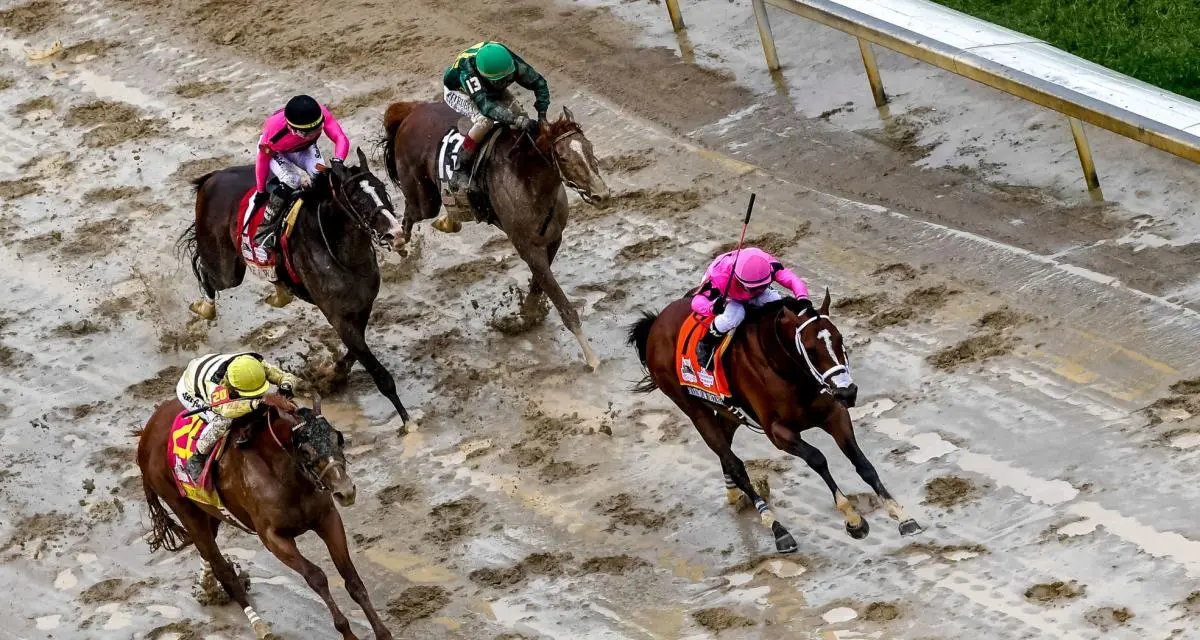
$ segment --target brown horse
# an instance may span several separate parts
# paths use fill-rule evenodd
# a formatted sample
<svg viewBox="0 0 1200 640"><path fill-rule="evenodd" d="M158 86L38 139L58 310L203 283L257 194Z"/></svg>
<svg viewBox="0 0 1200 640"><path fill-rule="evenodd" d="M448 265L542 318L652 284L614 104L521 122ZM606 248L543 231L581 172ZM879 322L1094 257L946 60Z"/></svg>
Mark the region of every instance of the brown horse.
<svg viewBox="0 0 1200 640"><path fill-rule="evenodd" d="M482 186L496 215L489 221L505 232L533 274L524 309L546 292L568 328L575 336L592 371L600 364L581 328L580 319L550 269L561 243L569 214L565 185L577 191L589 203L600 203L609 197L609 190L601 176L591 145L568 109L561 119L545 124L535 142L506 128L498 133L487 167L483 171ZM460 116L442 101L426 103L398 102L388 106L384 120L385 129L384 150L388 174L403 192L406 203L400 245L409 241L414 223L436 217L442 208L438 179L438 148L444 135L455 128ZM445 230L446 226L435 223L434 227Z"/></svg>
<svg viewBox="0 0 1200 640"><path fill-rule="evenodd" d="M366 345L365 330L381 283L375 245L390 247L399 228L384 183L371 173L364 153L358 150L358 167L333 168L317 175L311 188L303 192L304 206L298 215L288 243L297 281L286 286L293 294L318 307L338 333L348 352L335 366L335 379L345 379L355 361L362 363L383 395L389 399L405 424L411 420L396 391L394 379ZM196 219L179 240L179 246L189 255L196 278L206 297L190 306L192 311L211 321L216 318L216 292L239 286L245 276L246 264L233 240L232 225L240 220L240 202L246 192L254 187L254 166L239 166L207 174L193 181L196 191ZM276 295L267 301L276 307L291 301L280 279Z"/></svg>
<svg viewBox="0 0 1200 640"><path fill-rule="evenodd" d="M278 559L301 575L327 605L344 640L355 639L349 623L331 596L326 575L299 552L294 538L310 530L321 536L352 598L362 607L378 639L392 638L370 602L369 595L350 558L343 523L333 499L347 507L355 501L356 489L346 470L342 436L320 413L320 398L315 398L313 409L299 408L282 396L273 393L265 398L266 408L236 421L228 438L245 441L245 446L229 446L216 466L216 485L227 513L237 520L233 524L253 532ZM175 552L193 543L229 596L242 607L258 639L274 638L269 626L252 608L242 583L216 544L217 527L229 517L214 508L181 497L168 462L168 440L175 417L185 408L175 399L160 405L140 432L137 458L153 527L147 538L152 552L162 547ZM182 527L166 512L163 502L174 512Z"/></svg>
<svg viewBox="0 0 1200 640"><path fill-rule="evenodd" d="M839 489L820 450L802 440L802 432L817 425L830 434L864 480L883 501L891 517L898 522L901 535L913 535L923 530L915 520L906 517L901 506L893 499L857 443L848 410L857 400L857 387L851 378L841 334L828 316L830 298L827 290L820 310L807 300L787 299L750 311L725 352L724 361L732 398L730 407L720 407L686 393L675 367L676 338L683 323L691 312L689 296L671 303L658 316L647 314L630 327L629 337L648 373L635 390L646 394L658 388L689 417L709 447L721 459L730 503L737 502L739 489L757 508L764 524L772 530L778 552L793 552L798 547L793 537L776 519L764 499L755 492L743 463L731 450L734 433L741 424L759 425L776 448L801 458L824 480L833 495L835 507L844 514L846 531L856 540L868 536L868 524Z"/></svg>

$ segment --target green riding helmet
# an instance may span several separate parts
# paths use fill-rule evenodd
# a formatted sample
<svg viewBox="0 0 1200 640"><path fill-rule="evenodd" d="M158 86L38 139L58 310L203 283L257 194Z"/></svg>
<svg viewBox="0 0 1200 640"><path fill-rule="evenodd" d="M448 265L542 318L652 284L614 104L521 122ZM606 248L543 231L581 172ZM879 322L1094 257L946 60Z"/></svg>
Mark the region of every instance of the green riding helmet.
<svg viewBox="0 0 1200 640"><path fill-rule="evenodd" d="M481 75L492 81L500 80L514 73L516 69L512 54L501 44L489 42L478 51L475 57L476 66Z"/></svg>

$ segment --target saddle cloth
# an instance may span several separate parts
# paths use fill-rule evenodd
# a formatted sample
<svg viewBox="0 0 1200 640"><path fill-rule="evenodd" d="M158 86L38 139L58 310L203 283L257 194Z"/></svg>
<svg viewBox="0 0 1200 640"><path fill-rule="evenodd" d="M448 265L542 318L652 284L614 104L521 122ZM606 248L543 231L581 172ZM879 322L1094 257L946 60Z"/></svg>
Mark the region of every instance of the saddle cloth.
<svg viewBox="0 0 1200 640"><path fill-rule="evenodd" d="M193 481L186 471L186 463L196 451L197 439L207 423L198 414L186 416L186 411L179 414L173 422L168 439L168 463L171 468L181 495L193 501L220 509L224 508L215 483L216 465L224 451L228 437L220 439L208 459L198 482Z"/></svg>
<svg viewBox="0 0 1200 640"><path fill-rule="evenodd" d="M676 349L676 369L679 373L679 381L687 393L716 404L724 406L732 395L730 391L724 368L723 355L733 337L733 332L729 333L716 348L710 372L701 368L697 365L696 346L707 333L716 316L701 316L692 312L685 320L678 335Z"/></svg>
<svg viewBox="0 0 1200 640"><path fill-rule="evenodd" d="M238 225L233 234L234 242L245 261L251 266L261 269L274 269L277 263L277 252L269 252L254 243L254 237L265 216L266 204L251 209L256 190L250 189L242 197L239 204L239 215L236 219ZM290 236L299 212L303 204L303 195L296 198L285 218L282 241L276 246L282 249Z"/></svg>

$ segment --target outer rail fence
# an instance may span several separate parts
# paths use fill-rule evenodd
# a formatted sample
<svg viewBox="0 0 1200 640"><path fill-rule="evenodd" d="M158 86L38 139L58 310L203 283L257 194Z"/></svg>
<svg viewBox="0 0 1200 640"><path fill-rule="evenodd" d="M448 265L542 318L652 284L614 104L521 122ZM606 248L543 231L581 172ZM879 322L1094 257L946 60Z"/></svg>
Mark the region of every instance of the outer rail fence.
<svg viewBox="0 0 1200 640"><path fill-rule="evenodd" d="M856 37L876 106L883 107L888 100L871 44L878 45L1067 115L1087 185L1093 197L1102 198L1099 180L1083 125L1083 121L1194 162L1200 162L1200 103L1129 77L1054 48L1047 43L925 0L751 0L767 66L772 73L781 69L766 6L770 5ZM685 29L678 0L665 0L675 31Z"/></svg>

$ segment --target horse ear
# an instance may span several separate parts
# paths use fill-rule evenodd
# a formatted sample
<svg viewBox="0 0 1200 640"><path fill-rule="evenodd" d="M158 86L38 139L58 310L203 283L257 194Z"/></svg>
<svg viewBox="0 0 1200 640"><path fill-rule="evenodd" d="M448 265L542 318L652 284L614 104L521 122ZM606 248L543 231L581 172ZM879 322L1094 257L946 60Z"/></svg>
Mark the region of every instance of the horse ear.
<svg viewBox="0 0 1200 640"><path fill-rule="evenodd" d="M575 122L573 114L565 105L563 109L564 116L569 120L567 121Z"/></svg>
<svg viewBox="0 0 1200 640"><path fill-rule="evenodd" d="M321 415L321 400L320 396L318 392L314 390L312 394L313 403L314 407L313 409L316 415Z"/></svg>
<svg viewBox="0 0 1200 640"><path fill-rule="evenodd" d="M363 169L369 169L368 164L366 156L361 147L357 148L357 153L359 160L359 167Z"/></svg>
<svg viewBox="0 0 1200 640"><path fill-rule="evenodd" d="M831 301L830 292L828 287L825 287L825 293L824 298L821 305L820 312L821 315L828 315L830 305Z"/></svg>

